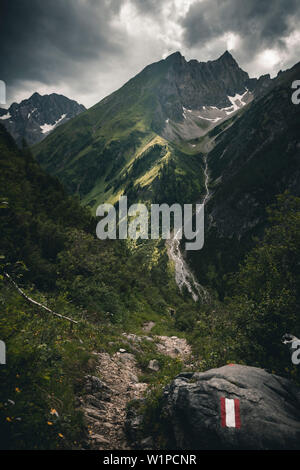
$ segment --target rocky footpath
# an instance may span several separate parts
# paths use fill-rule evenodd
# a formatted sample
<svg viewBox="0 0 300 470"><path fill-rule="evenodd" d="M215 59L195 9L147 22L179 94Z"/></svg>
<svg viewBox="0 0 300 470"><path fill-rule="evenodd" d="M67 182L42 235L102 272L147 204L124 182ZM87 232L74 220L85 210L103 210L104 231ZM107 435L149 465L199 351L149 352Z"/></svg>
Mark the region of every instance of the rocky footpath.
<svg viewBox="0 0 300 470"><path fill-rule="evenodd" d="M169 448L201 450L224 449L255 449L259 450L280 449L300 449L300 389L286 379L270 374L264 370L257 368L232 364L217 369L213 369L203 373L193 372L182 373L165 389L162 407L169 426L168 436L165 436ZM137 415L131 412L128 416L127 424L133 435L137 435Z"/></svg>
<svg viewBox="0 0 300 470"><path fill-rule="evenodd" d="M127 403L134 399L141 398L147 388L147 384L139 382L138 375L142 372L138 369L134 355L126 352L118 352L111 356L107 353L95 353L97 360L97 366L96 371L101 379L96 376L86 376L85 393L82 402L82 407L89 432L89 437L87 445L89 448L101 450L129 449L124 431L124 423L126 415L126 409Z"/></svg>
<svg viewBox="0 0 300 470"><path fill-rule="evenodd" d="M164 390L161 406L164 422L168 425L162 427L166 435L161 436L167 448L180 450L247 449L267 450L272 449L300 449L300 389L288 380L269 373L262 369L234 364L203 372L182 372ZM96 360L96 369L93 375L86 375L84 393L80 400L89 434L84 448L103 450L152 449L159 448L159 443L155 441L155 436L145 436L142 431L143 419L140 408L147 394L148 384L140 381L142 372L135 357L141 350L144 341L153 342L160 353L175 358L180 356L186 369L192 368L191 350L185 339L174 336L150 336L153 325L146 325L144 330L147 335L141 336L123 332L123 341L130 353L124 348L111 355L107 353L94 353ZM149 361L148 369L154 373L160 370L159 362L154 359ZM128 408L129 403L134 404Z"/></svg>
<svg viewBox="0 0 300 470"><path fill-rule="evenodd" d="M85 448L101 450L126 450L132 448L132 444L128 443L125 427L127 404L133 400L143 399L148 387L146 383L140 382L139 377L142 371L138 366L135 354L139 352L143 341L149 341L155 343L159 352L172 357L178 357L187 361L191 353L190 348L185 339L163 336L140 336L133 334L123 333L123 342L130 347L130 354L124 348L112 355L105 353L94 353L96 360L96 369L94 375L85 376L84 394L80 399L80 404L89 433ZM149 362L148 369L155 372L159 370L158 362L154 359ZM154 324L155 323L145 325L144 331L149 334Z"/></svg>

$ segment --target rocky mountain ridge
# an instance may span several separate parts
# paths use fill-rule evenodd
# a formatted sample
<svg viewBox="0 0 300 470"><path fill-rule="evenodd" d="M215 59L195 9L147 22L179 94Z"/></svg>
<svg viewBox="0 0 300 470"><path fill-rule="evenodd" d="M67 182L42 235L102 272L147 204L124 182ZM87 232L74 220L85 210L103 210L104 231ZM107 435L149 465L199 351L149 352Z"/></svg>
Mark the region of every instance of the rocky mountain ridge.
<svg viewBox="0 0 300 470"><path fill-rule="evenodd" d="M219 272L234 271L252 243L252 237L261 235L267 220L266 208L275 201L275 196L288 190L292 194L299 196L300 169L299 165L300 147L298 124L300 117L300 107L293 104L291 99L292 91L291 86L300 74L300 64L296 64L292 69L281 73L273 80L266 93L258 96L229 126L218 126L208 134L210 141L210 148L206 155L209 171L209 185L212 196L207 206L206 233L206 242L203 250L193 254L192 264L199 273L204 274L202 267L208 262ZM195 142L200 150L203 143Z"/></svg>
<svg viewBox="0 0 300 470"><path fill-rule="evenodd" d="M60 178L70 192L79 194L83 204L95 209L101 201L116 204L121 194L127 194L129 201L194 203L202 200L205 193L205 165L206 161L211 196L206 208L207 227L204 250L188 254L200 282L204 286L211 283L211 274L207 270L208 265L214 274L213 287L223 296L219 286L223 275L235 269L247 250L252 247L252 236L261 234L266 224L266 207L273 202L276 195L288 189L297 194L299 183L297 121L300 108L291 102L291 83L299 77L299 64L271 79L268 74L255 80L242 70L229 52L225 52L219 59L205 63L193 60L189 62L178 52L162 60L148 66L123 86L82 115L57 130L35 148L37 158L45 169Z"/></svg>
<svg viewBox="0 0 300 470"><path fill-rule="evenodd" d="M125 188L131 180L129 172L134 162L144 155L145 149L150 153L159 138L160 147L167 146L172 158L175 152L171 145L177 145L186 152L196 153L196 145L188 140L203 137L217 125L234 117L241 108L245 108L262 89L273 81L267 76L259 80L249 78L248 74L241 69L229 52L225 52L219 59L205 63L194 60L187 62L181 54L177 52L162 60L148 66L119 89L62 128L58 129L35 148L36 157L47 171L60 177L70 192L78 192L85 203L94 207L98 203L110 200L114 203L120 190ZM145 173L140 183L147 189L153 184L161 170L162 159L153 163L149 157L150 178ZM135 187L140 178L134 178L132 182ZM187 162L182 162L179 166L185 166Z"/></svg>
<svg viewBox="0 0 300 470"><path fill-rule="evenodd" d="M20 146L24 138L28 145L33 145L42 140L51 132L60 125L65 123L72 118L86 110L84 106L79 104L75 101L69 99L64 96L53 93L49 95L41 95L36 92L29 98L24 100L20 103L14 103L7 109L0 108L0 121L14 138Z"/></svg>

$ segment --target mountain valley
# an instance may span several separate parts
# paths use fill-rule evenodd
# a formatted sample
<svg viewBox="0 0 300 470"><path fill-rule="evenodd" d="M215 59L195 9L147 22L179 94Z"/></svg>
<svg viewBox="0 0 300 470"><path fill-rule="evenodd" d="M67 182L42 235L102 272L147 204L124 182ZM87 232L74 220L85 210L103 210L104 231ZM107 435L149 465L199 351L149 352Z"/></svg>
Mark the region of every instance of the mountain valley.
<svg viewBox="0 0 300 470"><path fill-rule="evenodd" d="M188 61L178 52L148 66L121 88L88 109L59 95L34 96L0 113L0 220L1 228L0 263L0 298L3 314L0 319L0 337L5 339L10 362L1 371L5 385L0 391L0 429L3 448L34 449L92 449L172 448L173 442L191 442L181 432L173 435L166 412L176 421L176 407L165 410L165 403L177 402L176 387L197 392L201 373L209 380L226 379L226 387L236 387L230 381L235 374L247 382L247 373L263 381L270 374L278 387L275 404L283 411L281 382L291 403L295 395L293 385L276 379L275 372L300 386L299 372L281 342L283 333L299 331L300 281L299 261L300 249L300 106L292 104L292 84L300 75L300 63L274 77L249 78L229 52L209 62ZM112 203L118 211L118 200L121 195L127 195L128 203L187 204L203 203L205 207L205 242L202 250L185 252L178 232L169 240L100 240L96 238L96 207L102 203ZM24 117L7 126L7 114ZM235 448L236 444L222 439L222 447ZM267 410L266 421L272 422L275 410ZM272 448L267 436L262 448ZM244 387L244 381L238 391L242 400Z"/></svg>

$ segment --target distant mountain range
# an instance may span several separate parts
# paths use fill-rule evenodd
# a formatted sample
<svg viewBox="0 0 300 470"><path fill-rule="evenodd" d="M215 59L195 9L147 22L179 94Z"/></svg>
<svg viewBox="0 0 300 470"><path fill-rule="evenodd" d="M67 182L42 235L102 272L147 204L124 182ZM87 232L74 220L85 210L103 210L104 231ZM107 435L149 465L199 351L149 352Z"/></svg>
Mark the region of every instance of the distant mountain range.
<svg viewBox="0 0 300 470"><path fill-rule="evenodd" d="M24 100L20 103L14 103L7 109L0 108L0 121L14 138L19 146L24 138L30 146L42 140L53 130L60 125L84 111L86 108L75 101L69 99L64 96L55 93L43 96L38 93L34 93L29 99Z"/></svg>

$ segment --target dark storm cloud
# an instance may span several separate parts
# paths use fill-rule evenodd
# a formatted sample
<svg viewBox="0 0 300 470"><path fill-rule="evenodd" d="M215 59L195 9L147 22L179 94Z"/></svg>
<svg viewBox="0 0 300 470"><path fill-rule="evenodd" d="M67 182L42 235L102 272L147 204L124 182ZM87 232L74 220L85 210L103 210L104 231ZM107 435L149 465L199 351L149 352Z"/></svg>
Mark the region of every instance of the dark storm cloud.
<svg viewBox="0 0 300 470"><path fill-rule="evenodd" d="M285 39L297 26L300 20L300 0L0 0L0 54L1 60L0 79L7 82L8 105L14 100L23 99L35 91L42 93L59 92L81 101L88 107L116 89L147 65L176 50L181 50L187 57L202 60L216 59L228 47L225 33L236 33L240 39L233 47L233 54L243 68L256 75L269 71L258 57L260 52L269 48L275 49L275 56L280 58L280 67L292 66L298 59L296 45L300 44L299 38L293 39L294 43L290 42L288 52L285 48ZM275 63L273 73L277 72Z"/></svg>
<svg viewBox="0 0 300 470"><path fill-rule="evenodd" d="M205 0L191 6L188 13L181 23L185 30L184 37L185 43L190 47L196 45L205 45L210 41L220 37L226 33L234 33L239 34L242 40L240 54L249 54L253 56L259 51L268 47L282 48L284 44L284 38L290 34L295 26L292 26L291 19L299 20L300 16L300 0Z"/></svg>
<svg viewBox="0 0 300 470"><path fill-rule="evenodd" d="M91 61L109 54L120 53L122 47L118 41L118 34L110 25L110 21L119 10L122 0L53 0L49 1L33 0L1 0L0 13L0 40L1 76L11 87L24 80L44 82L42 83L48 84L72 74L78 70L78 63L85 67Z"/></svg>

